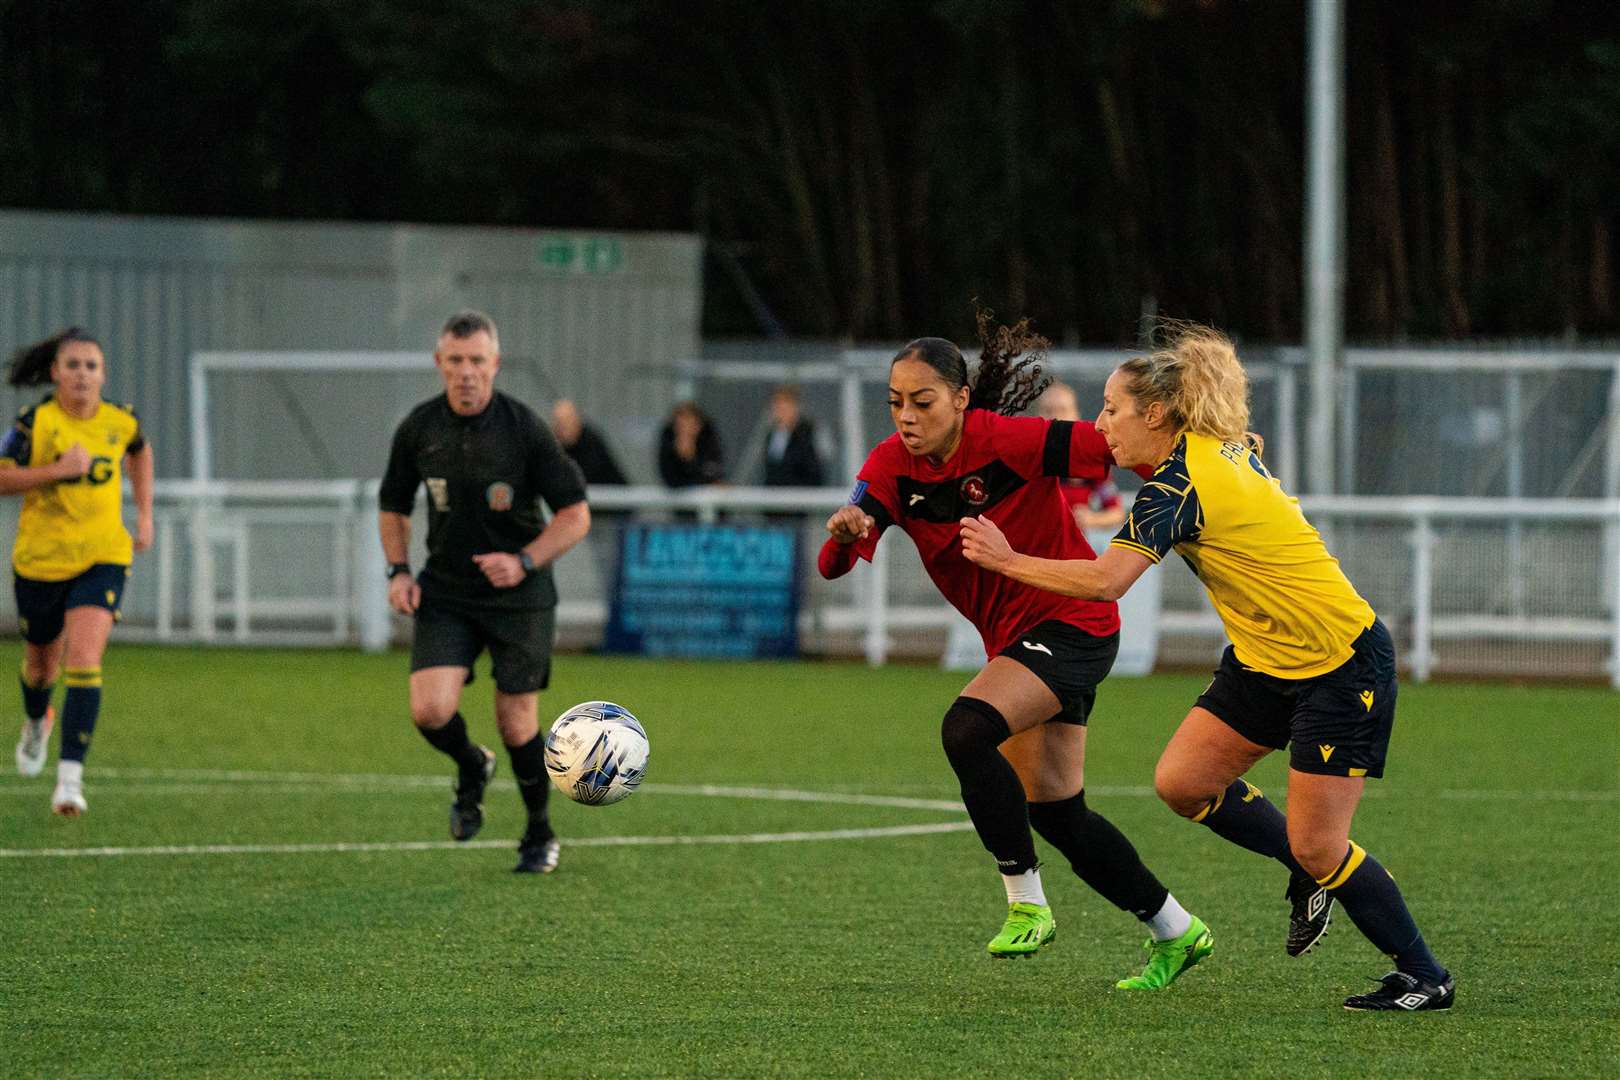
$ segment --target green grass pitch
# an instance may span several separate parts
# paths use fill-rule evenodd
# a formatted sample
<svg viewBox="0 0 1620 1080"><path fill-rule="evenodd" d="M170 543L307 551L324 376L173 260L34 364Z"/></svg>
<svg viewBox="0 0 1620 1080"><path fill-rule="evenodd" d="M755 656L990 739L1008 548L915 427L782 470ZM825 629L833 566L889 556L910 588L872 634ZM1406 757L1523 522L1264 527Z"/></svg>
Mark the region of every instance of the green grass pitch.
<svg viewBox="0 0 1620 1080"><path fill-rule="evenodd" d="M1281 870L1177 819L1150 794L1153 760L1203 682L1175 676L1107 681L1090 731L1089 799L1133 838L1150 866L1215 931L1216 954L1165 993L1130 996L1111 987L1141 964L1142 929L1085 888L1058 858L1044 870L1060 933L1033 961L995 962L983 950L1005 911L999 879L965 822L937 737L939 718L965 678L922 668L871 670L852 664L724 664L560 657L543 716L584 698L616 699L644 720L653 748L647 788L622 805L590 809L553 798L564 847L560 872L541 879L510 874L522 813L503 758L478 846L444 847L450 771L408 724L403 655L142 649L114 644L107 659L106 704L86 778L90 816L73 822L48 815L50 779L0 778L0 1031L5 1076L775 1076L1256 1077L1609 1076L1620 1058L1616 887L1620 874L1620 697L1601 689L1442 684L1404 687L1387 780L1371 783L1354 835L1396 875L1432 945L1458 977L1458 1007L1447 1015L1348 1015L1338 1004L1388 969L1342 913L1315 954L1286 959ZM474 737L495 742L487 675L464 698ZM1250 777L1281 800L1284 764L1276 754ZM124 854L19 854L91 848Z"/></svg>

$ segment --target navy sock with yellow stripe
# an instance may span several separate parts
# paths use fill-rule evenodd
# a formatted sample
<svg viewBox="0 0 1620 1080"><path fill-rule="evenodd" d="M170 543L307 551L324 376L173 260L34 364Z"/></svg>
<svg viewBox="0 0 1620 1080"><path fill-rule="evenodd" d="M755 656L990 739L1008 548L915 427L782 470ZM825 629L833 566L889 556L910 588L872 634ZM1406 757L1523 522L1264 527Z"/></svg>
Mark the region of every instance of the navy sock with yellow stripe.
<svg viewBox="0 0 1620 1080"><path fill-rule="evenodd" d="M39 687L31 684L25 671L19 677L19 681L25 715L32 720L41 720L48 710L54 686L51 682Z"/></svg>
<svg viewBox="0 0 1620 1080"><path fill-rule="evenodd" d="M98 667L66 668L64 674L66 688L62 717L61 760L82 762L88 750L99 713L102 691L102 669Z"/></svg>
<svg viewBox="0 0 1620 1080"><path fill-rule="evenodd" d="M1341 905L1360 931L1381 951L1393 957L1399 970L1432 983L1440 983L1447 974L1429 949L1417 927L1392 876L1357 844L1353 842L1338 868L1325 878L1317 879Z"/></svg>
<svg viewBox="0 0 1620 1080"><path fill-rule="evenodd" d="M1208 827L1219 836L1246 849L1277 860L1289 868L1292 874L1302 877L1309 876L1292 856L1287 835L1286 817L1264 795L1260 789L1239 778L1191 820Z"/></svg>

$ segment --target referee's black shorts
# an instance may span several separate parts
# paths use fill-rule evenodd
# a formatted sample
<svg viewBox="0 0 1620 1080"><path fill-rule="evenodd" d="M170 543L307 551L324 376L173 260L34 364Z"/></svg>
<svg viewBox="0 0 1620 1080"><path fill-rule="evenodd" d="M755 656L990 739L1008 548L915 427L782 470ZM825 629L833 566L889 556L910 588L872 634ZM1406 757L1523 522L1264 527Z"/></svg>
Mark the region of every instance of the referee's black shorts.
<svg viewBox="0 0 1620 1080"><path fill-rule="evenodd" d="M1052 720L1085 726L1096 697L1097 686L1111 670L1119 648L1118 632L1100 637L1061 621L1050 620L1038 624L1023 633L997 655L1016 661L1027 668L1049 688L1060 703L1061 710Z"/></svg>
<svg viewBox="0 0 1620 1080"><path fill-rule="evenodd" d="M482 650L489 650L496 689L507 694L525 694L545 689L549 682L555 626L555 608L511 608L465 603L425 594L415 615L410 671L446 666L467 668L467 683L472 682L474 661Z"/></svg>

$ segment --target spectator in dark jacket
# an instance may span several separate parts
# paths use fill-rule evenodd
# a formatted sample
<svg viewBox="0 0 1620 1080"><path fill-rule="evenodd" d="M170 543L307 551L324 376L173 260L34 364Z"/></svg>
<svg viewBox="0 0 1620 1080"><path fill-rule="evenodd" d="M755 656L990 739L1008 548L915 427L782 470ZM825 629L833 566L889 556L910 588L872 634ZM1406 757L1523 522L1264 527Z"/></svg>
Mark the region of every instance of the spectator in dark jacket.
<svg viewBox="0 0 1620 1080"><path fill-rule="evenodd" d="M594 427L584 422L574 402L568 399L561 399L554 404L552 412L552 429L564 451L580 469L588 485L623 485L628 482L606 442Z"/></svg>
<svg viewBox="0 0 1620 1080"><path fill-rule="evenodd" d="M695 402L687 401L676 405L661 433L658 462L660 475L666 485L674 490L724 482L721 444L713 424Z"/></svg>
<svg viewBox="0 0 1620 1080"><path fill-rule="evenodd" d="M791 486L820 487L824 479L823 466L816 447L813 422L802 416L799 393L795 387L784 385L774 391L770 400L771 428L766 444L764 482L766 486Z"/></svg>

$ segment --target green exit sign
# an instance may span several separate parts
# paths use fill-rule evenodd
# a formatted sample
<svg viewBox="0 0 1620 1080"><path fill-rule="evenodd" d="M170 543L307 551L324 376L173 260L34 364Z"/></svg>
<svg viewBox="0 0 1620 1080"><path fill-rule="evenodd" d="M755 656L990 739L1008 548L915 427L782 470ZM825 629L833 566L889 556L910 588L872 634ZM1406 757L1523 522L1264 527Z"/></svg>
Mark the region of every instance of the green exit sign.
<svg viewBox="0 0 1620 1080"><path fill-rule="evenodd" d="M541 267L545 270L556 273L609 274L621 272L625 266L625 256L622 241L613 237L543 237L539 244L538 256Z"/></svg>

